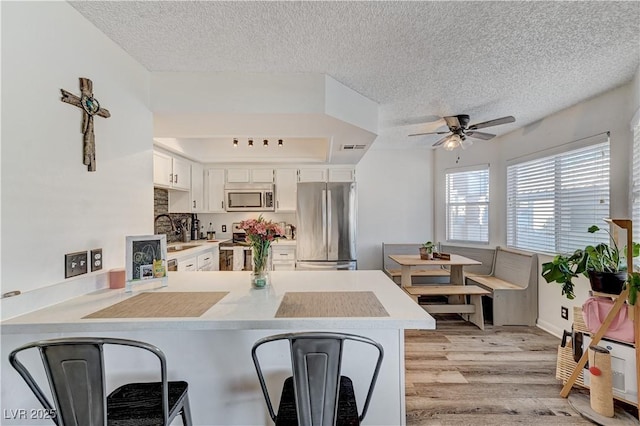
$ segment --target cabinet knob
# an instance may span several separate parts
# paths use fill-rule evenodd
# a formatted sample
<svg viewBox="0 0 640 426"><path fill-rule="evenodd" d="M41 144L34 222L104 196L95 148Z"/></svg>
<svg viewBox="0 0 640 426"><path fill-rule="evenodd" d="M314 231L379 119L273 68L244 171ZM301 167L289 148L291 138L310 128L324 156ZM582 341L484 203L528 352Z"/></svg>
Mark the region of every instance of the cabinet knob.
<svg viewBox="0 0 640 426"><path fill-rule="evenodd" d="M193 203L193 208L196 208L196 200L194 200Z"/></svg>
<svg viewBox="0 0 640 426"><path fill-rule="evenodd" d="M169 175L169 182L172 183L173 183L173 175L171 172Z"/></svg>
<svg viewBox="0 0 640 426"><path fill-rule="evenodd" d="M178 174L173 175L175 176L175 182L173 182L177 184L178 182Z"/></svg>

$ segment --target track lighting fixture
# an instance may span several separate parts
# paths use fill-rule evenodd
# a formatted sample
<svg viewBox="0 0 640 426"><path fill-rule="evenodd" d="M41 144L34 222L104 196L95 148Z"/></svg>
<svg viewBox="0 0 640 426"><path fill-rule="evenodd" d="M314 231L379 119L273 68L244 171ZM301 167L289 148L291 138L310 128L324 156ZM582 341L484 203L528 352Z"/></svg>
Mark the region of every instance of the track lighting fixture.
<svg viewBox="0 0 640 426"><path fill-rule="evenodd" d="M252 138L248 138L248 144L249 148L254 146L254 139ZM238 147L239 139L237 138L233 138L233 146L234 148ZM267 139L263 139L263 144L264 148L269 146L269 140ZM282 147L283 145L283 139L278 139L278 147Z"/></svg>

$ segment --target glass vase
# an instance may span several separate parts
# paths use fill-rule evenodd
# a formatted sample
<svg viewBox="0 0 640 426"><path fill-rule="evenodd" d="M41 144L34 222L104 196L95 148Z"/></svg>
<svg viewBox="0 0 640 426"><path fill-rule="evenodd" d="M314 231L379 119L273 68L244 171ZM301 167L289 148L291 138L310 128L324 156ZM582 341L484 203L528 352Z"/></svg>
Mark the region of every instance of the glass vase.
<svg viewBox="0 0 640 426"><path fill-rule="evenodd" d="M253 288L261 289L269 286L271 278L270 274L271 270L271 246L265 247L253 247L252 259L253 261L253 267L251 275L251 284Z"/></svg>

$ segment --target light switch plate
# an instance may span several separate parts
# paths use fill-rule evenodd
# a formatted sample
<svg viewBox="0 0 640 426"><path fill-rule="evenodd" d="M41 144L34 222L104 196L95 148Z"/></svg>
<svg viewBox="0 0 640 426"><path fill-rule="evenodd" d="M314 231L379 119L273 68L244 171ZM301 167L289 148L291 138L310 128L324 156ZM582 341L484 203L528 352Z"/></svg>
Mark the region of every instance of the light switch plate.
<svg viewBox="0 0 640 426"><path fill-rule="evenodd" d="M86 251L82 252L77 252L73 253L65 254L65 278L69 278L87 273L88 269L87 264L87 252Z"/></svg>
<svg viewBox="0 0 640 426"><path fill-rule="evenodd" d="M99 249L95 249L91 250L91 271L94 272L102 269L103 263L102 250L100 247Z"/></svg>

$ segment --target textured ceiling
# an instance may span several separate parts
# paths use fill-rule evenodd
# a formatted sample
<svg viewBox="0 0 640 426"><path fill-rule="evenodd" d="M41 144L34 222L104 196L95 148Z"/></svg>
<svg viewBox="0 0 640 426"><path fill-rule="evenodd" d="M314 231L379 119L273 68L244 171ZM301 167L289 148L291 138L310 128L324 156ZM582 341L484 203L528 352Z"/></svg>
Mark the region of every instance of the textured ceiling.
<svg viewBox="0 0 640 426"><path fill-rule="evenodd" d="M70 2L82 14L150 71L208 71L325 73L380 104L380 127L406 127L406 132L423 130L429 127L417 125L444 115L469 114L473 123L509 115L516 116L516 123L492 128L491 132L499 134L527 125L557 111L630 81L640 63L640 2L537 2L319 2L175 2L171 1L115 2Z"/></svg>

